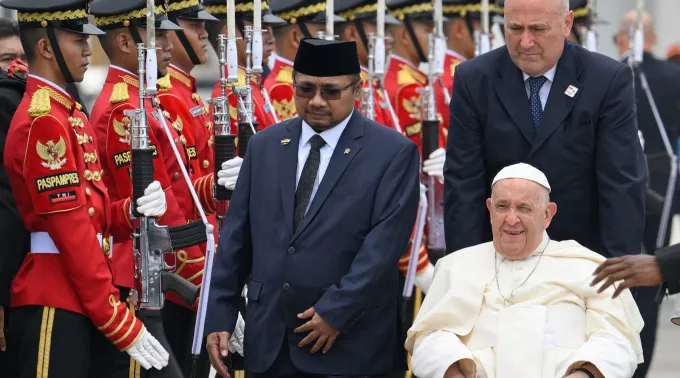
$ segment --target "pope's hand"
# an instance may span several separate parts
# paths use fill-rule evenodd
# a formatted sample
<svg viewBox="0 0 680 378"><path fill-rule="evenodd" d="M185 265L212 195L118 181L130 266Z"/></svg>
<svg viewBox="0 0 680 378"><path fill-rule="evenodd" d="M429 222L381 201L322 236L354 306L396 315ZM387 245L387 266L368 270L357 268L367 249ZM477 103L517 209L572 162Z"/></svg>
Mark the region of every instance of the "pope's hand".
<svg viewBox="0 0 680 378"><path fill-rule="evenodd" d="M165 194L159 182L154 180L144 191L144 196L137 199L137 211L147 217L159 217L163 215L167 208Z"/></svg>
<svg viewBox="0 0 680 378"><path fill-rule="evenodd" d="M221 169L218 173L218 185L222 186L229 190L233 190L235 186L242 163L243 159L240 157L236 157L234 158L222 163Z"/></svg>
<svg viewBox="0 0 680 378"><path fill-rule="evenodd" d="M423 172L430 176L435 177L442 183L444 179L443 174L444 165L446 157L446 152L444 148L439 148L430 154L429 159L425 160L423 164Z"/></svg>
<svg viewBox="0 0 680 378"><path fill-rule="evenodd" d="M234 332L231 336L229 342L229 351L232 353L237 353L244 357L243 343L244 337L245 320L244 319L239 312L237 322L235 327Z"/></svg>
<svg viewBox="0 0 680 378"><path fill-rule="evenodd" d="M160 370L168 364L169 354L155 338L144 328L142 335L126 352L135 360L141 364L144 369L149 370L152 366L157 369Z"/></svg>

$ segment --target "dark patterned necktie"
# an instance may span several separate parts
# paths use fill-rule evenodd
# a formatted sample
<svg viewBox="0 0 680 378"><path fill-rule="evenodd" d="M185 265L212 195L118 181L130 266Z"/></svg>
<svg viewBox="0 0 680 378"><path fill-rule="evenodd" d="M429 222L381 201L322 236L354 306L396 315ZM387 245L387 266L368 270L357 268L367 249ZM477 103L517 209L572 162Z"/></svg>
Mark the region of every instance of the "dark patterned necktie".
<svg viewBox="0 0 680 378"><path fill-rule="evenodd" d="M324 139L319 135L317 134L310 139L311 148L299 180L295 197L294 224L294 229L295 231L304 217L312 195L320 163L320 150L326 143Z"/></svg>
<svg viewBox="0 0 680 378"><path fill-rule="evenodd" d="M535 131L539 126L543 112L542 104L540 97L540 90L544 84L548 80L544 75L539 77L531 77L528 79L530 91L530 98L531 112Z"/></svg>

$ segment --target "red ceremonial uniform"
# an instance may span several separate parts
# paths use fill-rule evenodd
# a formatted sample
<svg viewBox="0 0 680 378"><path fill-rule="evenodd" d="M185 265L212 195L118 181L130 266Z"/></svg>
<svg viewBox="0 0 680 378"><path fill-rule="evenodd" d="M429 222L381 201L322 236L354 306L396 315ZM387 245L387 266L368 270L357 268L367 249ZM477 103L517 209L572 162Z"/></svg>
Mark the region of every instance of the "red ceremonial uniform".
<svg viewBox="0 0 680 378"><path fill-rule="evenodd" d="M411 63L403 58L392 54L384 81L384 85L403 131L409 138L417 144L422 152L421 131L421 95L418 90L425 87L428 82L427 76ZM447 107L443 100L443 93L440 86L436 82L434 86L437 105L437 112L440 123L440 147L445 147L448 133L448 120L445 120L444 114L448 114Z"/></svg>
<svg viewBox="0 0 680 378"><path fill-rule="evenodd" d="M112 65L101 92L92 109L91 117L99 143L105 173L103 179L109 189L109 195L114 199L127 197L131 194L130 165L130 118L124 114L124 110L135 110L138 106L138 92L139 82L136 75L124 69ZM171 180L179 181L179 174L169 177L169 173L174 173L179 170L174 155L167 146L168 140L159 122L155 117L151 103L146 104L150 143L154 151L154 179L159 181L166 195L167 209L164 215L157 220L159 224L174 226L186 224L188 220L180 206L180 196L184 192L176 192ZM132 238L128 235L116 240L116 250L120 252L112 256L116 276L116 285L130 288L134 287L134 265L132 253L133 249ZM197 245L177 251L178 265L176 273L197 285L201 283L203 269L204 253ZM168 292L167 299L175 303L185 305L174 294ZM169 158L165 156L168 152L173 155ZM174 165L168 165L169 161L175 161Z"/></svg>
<svg viewBox="0 0 680 378"><path fill-rule="evenodd" d="M375 122L389 127L398 131L402 132L401 128L398 128L391 114L389 100L383 95L383 91L379 87L378 80L373 80L374 102ZM363 88L368 88L368 69L362 66L361 69L361 77L363 81ZM357 109L361 109L361 99L359 99L355 105Z"/></svg>
<svg viewBox="0 0 680 378"><path fill-rule="evenodd" d="M265 80L264 85L269 94L272 105L280 121L283 121L295 117L297 113L294 100L293 73L293 62L276 55L274 66Z"/></svg>
<svg viewBox="0 0 680 378"><path fill-rule="evenodd" d="M94 131L80 107L67 92L47 80L32 75L28 78L26 92L13 118L6 142L4 161L20 215L31 235L31 249L12 284L11 307L32 306L46 306L78 313L89 317L97 328L120 350L126 350L141 336L144 326L119 298L107 257L111 253L110 236L117 240L127 237L134 230L128 217L130 200L129 196L123 196L111 203L104 184Z"/></svg>
<svg viewBox="0 0 680 378"><path fill-rule="evenodd" d="M189 188L180 170L180 163L185 166L205 214L215 214L216 206L213 194L214 171L202 176L199 166L196 145L196 138L192 125L193 115L181 98L171 93L170 77L166 77L158 81L159 91L158 98L173 139L168 139L166 131L162 129L161 145L165 163L171 175L171 185L181 208L189 221L200 219L200 215L194 201ZM170 143L174 143L180 154L181 162L178 161ZM209 115L208 107L203 107L205 115Z"/></svg>
<svg viewBox="0 0 680 378"><path fill-rule="evenodd" d="M274 118L273 111L267 104L261 90L266 90L263 88L261 89L258 83L260 79L257 74L252 74L250 86L252 91L253 108L254 116L254 122L259 122L258 131L263 129L276 123ZM238 97L231 93L230 86L227 86L226 90L229 103L229 108L231 124L231 132L238 136ZM245 68L238 66L238 81L236 84L237 88L245 86L246 77ZM219 82L213 87L212 97L215 98L221 96L221 88Z"/></svg>
<svg viewBox="0 0 680 378"><path fill-rule="evenodd" d="M398 56L392 54L384 81L384 85L387 92L404 134L418 145L418 149L422 151L421 132L422 127L420 118L421 114L421 96L418 89L424 88L428 81L426 76L409 62ZM417 274L422 272L430 263L426 247L426 239L424 234L418 254ZM400 271L405 274L409 266L411 246L415 238L415 227L410 238L409 247L400 259L398 264Z"/></svg>
<svg viewBox="0 0 680 378"><path fill-rule="evenodd" d="M203 101L198 92L194 77L173 65L168 67L171 88L170 93L181 99L189 108L192 118L191 126L193 127L198 164L196 164L201 176L208 176L214 173L215 168L213 143L214 145L213 126L213 119L208 107ZM215 239L219 232L216 226L216 218L214 214L207 215L208 220L214 227Z"/></svg>

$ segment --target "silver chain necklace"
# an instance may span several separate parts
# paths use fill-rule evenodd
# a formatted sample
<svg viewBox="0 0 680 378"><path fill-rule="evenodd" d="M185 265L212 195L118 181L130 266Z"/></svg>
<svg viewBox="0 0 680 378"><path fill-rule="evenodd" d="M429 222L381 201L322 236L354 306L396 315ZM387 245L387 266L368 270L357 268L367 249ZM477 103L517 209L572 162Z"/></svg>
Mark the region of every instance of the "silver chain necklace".
<svg viewBox="0 0 680 378"><path fill-rule="evenodd" d="M523 286L533 274L537 268L541 260L545 250L549 244L550 240L546 244L542 251L540 252L538 261L530 273L522 283L511 291L509 300L505 298L505 297L502 293L499 282L499 274L500 266L497 260L498 253L494 249L495 263L495 275L494 279L496 280L497 286L498 291L503 300L504 306L508 306L513 305L513 300L516 295L516 290ZM502 259L501 264L507 259L505 258Z"/></svg>

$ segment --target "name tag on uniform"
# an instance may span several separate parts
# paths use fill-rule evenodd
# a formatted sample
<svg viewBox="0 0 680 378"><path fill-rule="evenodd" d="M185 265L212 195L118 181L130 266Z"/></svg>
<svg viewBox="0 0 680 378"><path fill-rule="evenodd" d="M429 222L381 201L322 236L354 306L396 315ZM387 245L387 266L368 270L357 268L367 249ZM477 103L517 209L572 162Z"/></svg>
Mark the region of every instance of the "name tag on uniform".
<svg viewBox="0 0 680 378"><path fill-rule="evenodd" d="M190 110L191 113L194 118L199 116L203 114L203 107L201 106L196 106Z"/></svg>

